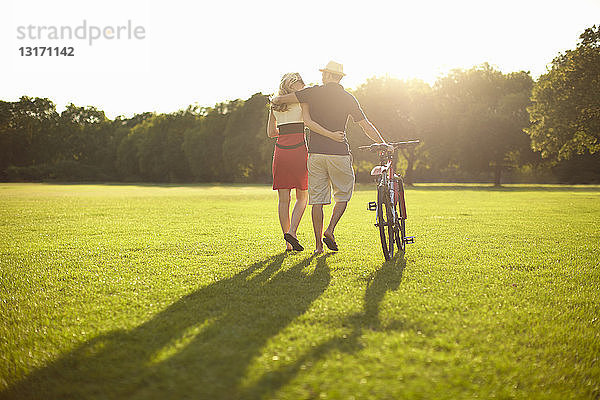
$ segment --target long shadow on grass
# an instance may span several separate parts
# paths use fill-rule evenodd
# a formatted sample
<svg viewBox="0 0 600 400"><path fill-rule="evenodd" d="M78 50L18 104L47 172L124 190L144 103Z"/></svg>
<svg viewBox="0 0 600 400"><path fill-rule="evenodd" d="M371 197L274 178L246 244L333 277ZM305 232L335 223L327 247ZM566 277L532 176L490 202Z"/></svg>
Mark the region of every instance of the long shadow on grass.
<svg viewBox="0 0 600 400"><path fill-rule="evenodd" d="M283 366L276 370L265 374L256 384L246 390L242 398L254 399L271 397L278 390L291 380L303 369L308 365L314 365L321 359L327 357L330 352L337 351L349 354L354 354L364 349L360 336L367 331L398 331L411 329L418 330L410 321L397 320L384 324L379 314L379 309L382 301L387 292L397 290L401 282L404 269L407 263L403 256L397 257L390 261L384 262L380 268L370 276L364 298L364 304L362 312L349 316L343 325L350 330L349 334L335 337L317 346L293 362Z"/></svg>
<svg viewBox="0 0 600 400"><path fill-rule="evenodd" d="M330 273L325 256L317 257L316 268L310 268L312 256L288 268L281 268L286 254L279 254L257 263L232 277L204 287L182 298L145 323L131 330L114 331L91 340L47 366L32 373L22 381L0 394L2 398L86 399L91 398L113 399L154 398L234 399L244 397L239 388L240 381L245 375L249 363L260 354L267 341L307 310L329 285Z"/></svg>

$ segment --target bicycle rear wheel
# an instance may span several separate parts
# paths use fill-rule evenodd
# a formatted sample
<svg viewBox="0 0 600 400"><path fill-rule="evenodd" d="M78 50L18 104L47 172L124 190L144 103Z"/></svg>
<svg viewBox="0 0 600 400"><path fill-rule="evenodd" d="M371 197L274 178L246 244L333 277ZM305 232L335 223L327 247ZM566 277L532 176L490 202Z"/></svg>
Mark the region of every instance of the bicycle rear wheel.
<svg viewBox="0 0 600 400"><path fill-rule="evenodd" d="M378 187L377 204L377 210L378 226L380 233L381 244L385 259L389 261L393 257L394 251L394 224L395 226L391 201L389 191L389 189L384 187Z"/></svg>

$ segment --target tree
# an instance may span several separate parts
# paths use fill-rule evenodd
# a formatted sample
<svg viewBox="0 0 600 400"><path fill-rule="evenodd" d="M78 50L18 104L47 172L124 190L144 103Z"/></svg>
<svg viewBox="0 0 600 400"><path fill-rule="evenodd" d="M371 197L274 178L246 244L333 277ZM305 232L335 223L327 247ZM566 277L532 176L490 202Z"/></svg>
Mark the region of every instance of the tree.
<svg viewBox="0 0 600 400"><path fill-rule="evenodd" d="M54 103L47 98L31 98L23 95L18 102L8 102L0 101L0 172L10 165L19 166L31 166L53 161L54 155L60 147L60 143L55 140L58 115Z"/></svg>
<svg viewBox="0 0 600 400"><path fill-rule="evenodd" d="M272 143L266 140L267 104L267 96L257 92L234 110L228 119L225 130L222 148L223 160L226 161L223 166L228 175L235 181L242 182L255 182L266 181L270 173L270 159L267 155L272 153Z"/></svg>
<svg viewBox="0 0 600 400"><path fill-rule="evenodd" d="M136 181L141 180L141 176L138 150L142 139L142 134L136 134L136 132L129 132L120 142L117 148L116 161L116 169L121 180L130 181Z"/></svg>
<svg viewBox="0 0 600 400"><path fill-rule="evenodd" d="M533 103L529 109L531 124L526 130L531 138L533 149L541 152L543 157L553 159L557 161L570 158L574 154L595 153L600 151L600 27L594 26L583 33L575 50L569 50L554 59L550 70L539 78L533 88L532 97Z"/></svg>
<svg viewBox="0 0 600 400"><path fill-rule="evenodd" d="M223 148L224 134L228 119L231 113L240 105L241 101L237 100L226 103L220 103L211 108L204 108L201 113L202 116L198 124L187 130L184 134L183 150L190 166L190 170L195 179L204 182L215 182L227 180L227 175L225 171L223 157Z"/></svg>
<svg viewBox="0 0 600 400"><path fill-rule="evenodd" d="M56 155L56 159L52 167L54 171L53 176L62 179L91 180L111 180L117 178L116 165L116 158L118 145L121 139L126 133L119 125L118 121L112 121L108 119L103 111L92 106L82 107L69 104L60 116L56 138L61 144L60 149Z"/></svg>
<svg viewBox="0 0 600 400"><path fill-rule="evenodd" d="M523 132L528 122L528 115L526 109L529 104L529 96L533 81L527 72L504 74L486 64L467 70L455 70L448 76L437 81L435 89L441 105L440 109L445 120L444 124L453 134L451 150L454 154L448 165L454 165L463 173L467 172L474 175L486 176L489 172L493 173L495 185L500 185L503 171L508 167L516 165L521 154L528 151L529 144L527 137Z"/></svg>
<svg viewBox="0 0 600 400"><path fill-rule="evenodd" d="M432 117L431 96L431 87L423 81L416 80L406 81L386 77L369 79L366 83L358 87L354 92L368 118L377 128L386 140L392 142L414 139L424 139L430 135ZM400 150L400 154L404 159L405 182L409 185L413 182L413 172L418 163L423 161L424 155L422 148L411 147ZM348 133L350 143L354 150L359 145L370 143L370 139L363 134L361 129L352 126ZM358 151L353 151L357 162L373 158Z"/></svg>
<svg viewBox="0 0 600 400"><path fill-rule="evenodd" d="M86 107L80 107L70 103L60 115L59 126L59 130L63 140L62 152L67 160L74 160L87 165L96 164L100 154L104 152L105 144L105 136L110 135L111 127L111 121L105 116L104 112L92 106Z"/></svg>
<svg viewBox="0 0 600 400"><path fill-rule="evenodd" d="M115 168L120 179L127 181L137 181L141 180L141 175L139 167L139 156L138 151L143 135L139 134L135 135L132 131L133 128L156 115L150 112L139 113L130 118L124 118L120 116L115 119L114 124L116 126L115 137L116 142L115 157Z"/></svg>
<svg viewBox="0 0 600 400"><path fill-rule="evenodd" d="M139 172L144 180L159 182L185 181L191 178L188 163L183 150L184 132L198 123L199 116L194 107L188 107L188 109L169 114L154 115L132 128L131 135L139 137L137 144L138 148Z"/></svg>

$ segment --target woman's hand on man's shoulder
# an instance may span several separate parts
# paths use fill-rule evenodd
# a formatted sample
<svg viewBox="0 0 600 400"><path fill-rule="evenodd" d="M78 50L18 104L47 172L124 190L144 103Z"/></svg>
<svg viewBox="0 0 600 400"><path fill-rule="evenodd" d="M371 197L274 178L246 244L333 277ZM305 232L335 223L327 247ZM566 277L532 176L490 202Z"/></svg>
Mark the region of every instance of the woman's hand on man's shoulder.
<svg viewBox="0 0 600 400"><path fill-rule="evenodd" d="M342 131L334 131L336 132L332 132L331 139L337 142L343 142L345 139L345 133Z"/></svg>

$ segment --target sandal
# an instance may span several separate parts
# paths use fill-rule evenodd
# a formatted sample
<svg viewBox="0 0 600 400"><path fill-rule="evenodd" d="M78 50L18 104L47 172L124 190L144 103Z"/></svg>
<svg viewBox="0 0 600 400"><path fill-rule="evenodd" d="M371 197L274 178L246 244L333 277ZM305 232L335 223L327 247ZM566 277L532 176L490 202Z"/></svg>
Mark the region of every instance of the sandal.
<svg viewBox="0 0 600 400"><path fill-rule="evenodd" d="M336 242L332 239L326 236L324 236L323 241L328 248L333 251L338 251L338 247Z"/></svg>
<svg viewBox="0 0 600 400"><path fill-rule="evenodd" d="M295 251L303 251L304 247L300 244L297 238L288 233L284 233L284 239L292 246Z"/></svg>

